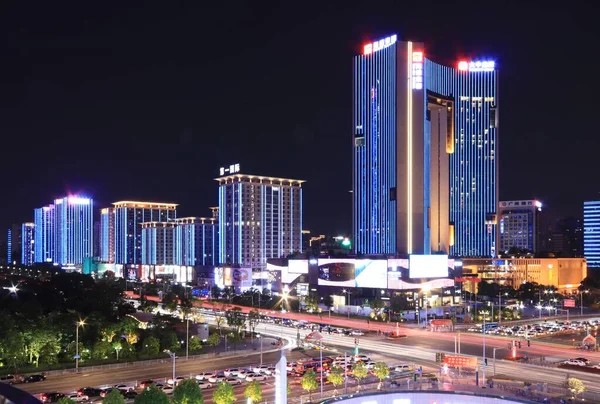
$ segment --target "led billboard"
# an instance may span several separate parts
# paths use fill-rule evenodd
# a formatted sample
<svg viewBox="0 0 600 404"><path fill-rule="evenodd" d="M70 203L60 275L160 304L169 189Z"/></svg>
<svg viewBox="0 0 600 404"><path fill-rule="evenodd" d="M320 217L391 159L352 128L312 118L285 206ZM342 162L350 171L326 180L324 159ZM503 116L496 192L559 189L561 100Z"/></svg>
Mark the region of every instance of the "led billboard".
<svg viewBox="0 0 600 404"><path fill-rule="evenodd" d="M356 287L367 288L372 288L387 289L387 271L388 265L387 260L379 260L359 259L355 261L355 275Z"/></svg>
<svg viewBox="0 0 600 404"><path fill-rule="evenodd" d="M409 278L448 278L448 255L410 255L409 264Z"/></svg>
<svg viewBox="0 0 600 404"><path fill-rule="evenodd" d="M300 274L307 274L308 272L308 261L306 260L294 260L290 259L288 262L288 269L289 273Z"/></svg>
<svg viewBox="0 0 600 404"><path fill-rule="evenodd" d="M318 259L318 266L319 271L318 286L330 286L355 287L355 259Z"/></svg>

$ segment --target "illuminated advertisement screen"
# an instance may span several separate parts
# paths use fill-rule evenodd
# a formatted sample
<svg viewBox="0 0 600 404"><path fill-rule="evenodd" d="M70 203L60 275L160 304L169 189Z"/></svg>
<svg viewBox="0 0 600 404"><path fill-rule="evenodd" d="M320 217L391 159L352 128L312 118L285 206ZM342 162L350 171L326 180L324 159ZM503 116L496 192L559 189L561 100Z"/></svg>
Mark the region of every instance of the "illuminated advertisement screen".
<svg viewBox="0 0 600 404"><path fill-rule="evenodd" d="M403 274L408 273L409 263L409 259L389 259L388 264L387 281L389 289L403 289L403 284L402 280Z"/></svg>
<svg viewBox="0 0 600 404"><path fill-rule="evenodd" d="M309 294L309 284L307 283L297 283L296 288L298 297L299 296L308 296Z"/></svg>
<svg viewBox="0 0 600 404"><path fill-rule="evenodd" d="M378 260L360 259L355 261L355 275L356 287L367 288L372 288L387 289L387 275L388 269L387 260Z"/></svg>
<svg viewBox="0 0 600 404"><path fill-rule="evenodd" d="M290 259L288 263L288 269L289 273L300 274L307 274L308 272L308 261L306 260L292 260Z"/></svg>
<svg viewBox="0 0 600 404"><path fill-rule="evenodd" d="M409 278L448 278L448 255L410 255L409 268Z"/></svg>
<svg viewBox="0 0 600 404"><path fill-rule="evenodd" d="M319 273L318 284L320 286L332 286L351 287L355 287L355 259L319 259L318 262Z"/></svg>

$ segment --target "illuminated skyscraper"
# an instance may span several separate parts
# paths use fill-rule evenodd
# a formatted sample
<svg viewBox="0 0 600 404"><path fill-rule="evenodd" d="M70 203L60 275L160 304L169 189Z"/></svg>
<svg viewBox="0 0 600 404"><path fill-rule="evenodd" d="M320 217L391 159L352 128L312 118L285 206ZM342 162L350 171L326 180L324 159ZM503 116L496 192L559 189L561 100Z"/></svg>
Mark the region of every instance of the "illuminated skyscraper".
<svg viewBox="0 0 600 404"><path fill-rule="evenodd" d="M427 60L423 43L399 42L395 35L364 46L363 54L355 57L353 65L353 218L355 251L367 254L390 253L424 253L441 252L461 256L490 256L496 253L495 214L497 210L497 88L495 64L489 61L459 62L456 69Z"/></svg>
<svg viewBox="0 0 600 404"><path fill-rule="evenodd" d="M53 261L61 266L82 264L84 259L93 256L93 199L76 196L68 196L54 201L55 221L55 244Z"/></svg>
<svg viewBox="0 0 600 404"><path fill-rule="evenodd" d="M595 269L600 269L600 201L585 201L583 206L584 216L584 257L586 258L588 267Z"/></svg>
<svg viewBox="0 0 600 404"><path fill-rule="evenodd" d="M177 224L173 222L168 222L146 222L141 224L142 229L141 234L142 246L141 253L141 264L146 265L176 265L178 260L175 247L176 239L176 230Z"/></svg>
<svg viewBox="0 0 600 404"><path fill-rule="evenodd" d="M22 223L21 238L21 263L24 265L31 266L35 262L34 258L35 250L34 238L35 230L35 224L30 222Z"/></svg>
<svg viewBox="0 0 600 404"><path fill-rule="evenodd" d="M223 175L215 180L219 183L219 259L220 264L239 264L244 267L259 268L266 267L267 258L277 258L301 251L302 209L302 190L301 186L304 181L300 180L241 174Z"/></svg>
<svg viewBox="0 0 600 404"><path fill-rule="evenodd" d="M115 232L114 242L115 256L115 262L118 264L142 264L142 223L149 222L167 222L176 219L176 210L177 204L167 203L142 202L132 201L121 201L113 203L115 214L114 224Z"/></svg>
<svg viewBox="0 0 600 404"><path fill-rule="evenodd" d="M539 250L539 236L540 230L539 226L540 216L542 209L542 202L535 200L522 200L518 201L500 201L499 206L499 252L505 254L514 248L536 254Z"/></svg>
<svg viewBox="0 0 600 404"><path fill-rule="evenodd" d="M99 238L100 246L99 245L100 253L100 261L108 263L115 263L115 208L103 208L101 211Z"/></svg>
<svg viewBox="0 0 600 404"><path fill-rule="evenodd" d="M178 265L194 266L199 265L218 265L218 227L216 218L189 217L176 219L177 224L175 246Z"/></svg>
<svg viewBox="0 0 600 404"><path fill-rule="evenodd" d="M35 226L34 241L34 261L40 263L49 262L53 262L55 247L55 205L49 205L34 210L34 222Z"/></svg>

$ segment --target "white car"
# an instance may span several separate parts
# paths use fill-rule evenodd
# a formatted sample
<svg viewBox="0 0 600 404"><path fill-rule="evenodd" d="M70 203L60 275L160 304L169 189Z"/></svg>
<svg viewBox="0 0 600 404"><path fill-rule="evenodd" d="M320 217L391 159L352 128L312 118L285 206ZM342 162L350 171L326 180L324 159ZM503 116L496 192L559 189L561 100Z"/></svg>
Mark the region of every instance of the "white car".
<svg viewBox="0 0 600 404"><path fill-rule="evenodd" d="M239 369L237 368L231 368L229 369L225 369L223 373L224 373L224 375L228 377L233 376L237 376Z"/></svg>
<svg viewBox="0 0 600 404"><path fill-rule="evenodd" d="M268 367L266 371L264 373L269 376L275 375L276 371L276 368L274 367Z"/></svg>
<svg viewBox="0 0 600 404"><path fill-rule="evenodd" d="M178 377L177 376L174 382L172 378L170 378L167 380L167 384L172 385L174 384L177 385L184 380L185 380L185 377L181 376Z"/></svg>
<svg viewBox="0 0 600 404"><path fill-rule="evenodd" d="M163 386L162 389L165 394L172 394L174 390L175 389L171 386Z"/></svg>
<svg viewBox="0 0 600 404"><path fill-rule="evenodd" d="M257 366L252 368L252 371L255 373L266 373L269 367L267 365L263 365L261 366Z"/></svg>
<svg viewBox="0 0 600 404"><path fill-rule="evenodd" d="M245 380L248 382L257 381L263 381L267 379L267 378L264 374L256 373L251 373L247 375Z"/></svg>
<svg viewBox="0 0 600 404"><path fill-rule="evenodd" d="M254 373L250 370L246 369L242 369L238 371L237 377L241 379L245 379L246 377L249 373Z"/></svg>
<svg viewBox="0 0 600 404"><path fill-rule="evenodd" d="M115 385L114 388L118 389L124 392L126 392L132 389L132 387L127 385L122 384L120 385Z"/></svg>
<svg viewBox="0 0 600 404"><path fill-rule="evenodd" d="M296 368L297 364L296 362L288 362L286 365L286 369L289 373L290 372Z"/></svg>
<svg viewBox="0 0 600 404"><path fill-rule="evenodd" d="M72 393L65 396L75 402L86 402L89 400L89 396L85 395L81 395L81 396L76 393Z"/></svg>
<svg viewBox="0 0 600 404"><path fill-rule="evenodd" d="M570 359L564 362L565 366L566 365L583 366L581 367L586 366L586 365L585 361L578 359Z"/></svg>
<svg viewBox="0 0 600 404"><path fill-rule="evenodd" d="M207 389L212 387L213 386L212 383L207 382L203 381L199 381L198 384L201 389Z"/></svg>
<svg viewBox="0 0 600 404"><path fill-rule="evenodd" d="M226 378L224 375L216 375L209 378L208 381L212 383L217 383L224 382Z"/></svg>
<svg viewBox="0 0 600 404"><path fill-rule="evenodd" d="M224 382L229 384L232 385L240 385L242 382L242 380L238 378L230 377L225 379Z"/></svg>
<svg viewBox="0 0 600 404"><path fill-rule="evenodd" d="M406 364L399 364L401 365L397 365L394 367L394 371L399 372L406 372L411 370L410 366Z"/></svg>
<svg viewBox="0 0 600 404"><path fill-rule="evenodd" d="M215 376L215 373L211 372L204 372L196 375L196 380L206 380L210 378L211 377Z"/></svg>
<svg viewBox="0 0 600 404"><path fill-rule="evenodd" d="M368 356L363 354L359 354L354 356L354 360L357 362L360 361L365 362L370 360L370 356L369 358Z"/></svg>
<svg viewBox="0 0 600 404"><path fill-rule="evenodd" d="M365 333L359 330L352 330L350 334L353 336L363 336L364 334Z"/></svg>

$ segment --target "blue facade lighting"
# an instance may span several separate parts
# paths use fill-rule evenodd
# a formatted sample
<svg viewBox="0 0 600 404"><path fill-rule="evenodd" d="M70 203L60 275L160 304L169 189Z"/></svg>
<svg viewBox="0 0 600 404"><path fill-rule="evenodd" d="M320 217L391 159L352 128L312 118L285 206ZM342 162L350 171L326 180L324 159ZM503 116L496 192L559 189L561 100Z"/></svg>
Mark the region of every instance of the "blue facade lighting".
<svg viewBox="0 0 600 404"><path fill-rule="evenodd" d="M584 210L584 256L586 259L588 267L597 269L600 268L600 201L586 201L583 208Z"/></svg>

